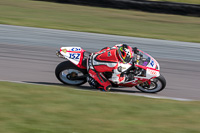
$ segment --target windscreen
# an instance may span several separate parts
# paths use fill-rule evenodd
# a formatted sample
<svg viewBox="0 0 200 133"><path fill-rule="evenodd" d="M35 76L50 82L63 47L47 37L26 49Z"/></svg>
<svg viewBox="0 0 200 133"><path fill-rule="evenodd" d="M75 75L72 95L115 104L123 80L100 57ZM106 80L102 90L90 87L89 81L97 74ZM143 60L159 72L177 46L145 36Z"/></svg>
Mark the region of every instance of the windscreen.
<svg viewBox="0 0 200 133"><path fill-rule="evenodd" d="M149 63L151 59L151 58L144 53L140 51L139 52L137 55L136 60L137 58L137 63L138 65L147 66Z"/></svg>

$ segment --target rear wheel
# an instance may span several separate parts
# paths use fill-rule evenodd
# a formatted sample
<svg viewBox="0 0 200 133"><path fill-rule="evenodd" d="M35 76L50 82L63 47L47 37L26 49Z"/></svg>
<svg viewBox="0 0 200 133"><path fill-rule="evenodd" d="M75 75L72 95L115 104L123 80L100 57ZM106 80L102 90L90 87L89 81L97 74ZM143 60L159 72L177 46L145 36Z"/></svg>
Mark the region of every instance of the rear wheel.
<svg viewBox="0 0 200 133"><path fill-rule="evenodd" d="M87 70L86 69L82 69L76 66L72 63L70 61L66 61L61 63L56 67L55 72L55 74L58 80L65 84L70 85L74 85L76 86L81 85L87 82L86 77L84 79L84 75L87 74ZM78 79L79 77L83 77L79 79Z"/></svg>
<svg viewBox="0 0 200 133"><path fill-rule="evenodd" d="M153 79L152 80L150 85L146 82L143 83L136 86L135 87L139 90L143 92L150 93L155 93L160 91L164 89L166 85L166 81L164 77L161 75L160 76Z"/></svg>

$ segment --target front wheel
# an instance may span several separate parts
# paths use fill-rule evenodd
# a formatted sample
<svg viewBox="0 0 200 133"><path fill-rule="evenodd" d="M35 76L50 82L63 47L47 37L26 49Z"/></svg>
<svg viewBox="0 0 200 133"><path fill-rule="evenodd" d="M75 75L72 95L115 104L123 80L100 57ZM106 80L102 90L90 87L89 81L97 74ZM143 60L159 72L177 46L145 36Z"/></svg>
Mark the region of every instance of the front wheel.
<svg viewBox="0 0 200 133"><path fill-rule="evenodd" d="M61 63L56 67L55 72L55 74L58 80L65 84L70 85L78 86L83 84L87 82L86 77L85 78L83 77L87 74L87 70L86 69L82 69L76 66L72 63L69 61L65 61ZM83 78L78 78L81 77Z"/></svg>
<svg viewBox="0 0 200 133"><path fill-rule="evenodd" d="M143 83L136 86L135 87L139 90L146 93L155 93L160 91L164 89L166 85L166 81L164 77L161 75L160 76L155 78L152 80L150 85L146 82Z"/></svg>

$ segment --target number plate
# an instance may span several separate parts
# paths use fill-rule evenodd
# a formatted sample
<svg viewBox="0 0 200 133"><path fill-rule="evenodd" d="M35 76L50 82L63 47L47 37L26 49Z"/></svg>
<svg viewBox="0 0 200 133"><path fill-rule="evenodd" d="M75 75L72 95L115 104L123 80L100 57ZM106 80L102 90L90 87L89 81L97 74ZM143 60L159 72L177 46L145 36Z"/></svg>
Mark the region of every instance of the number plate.
<svg viewBox="0 0 200 133"><path fill-rule="evenodd" d="M70 53L69 56L69 58L74 59L80 59L80 53Z"/></svg>

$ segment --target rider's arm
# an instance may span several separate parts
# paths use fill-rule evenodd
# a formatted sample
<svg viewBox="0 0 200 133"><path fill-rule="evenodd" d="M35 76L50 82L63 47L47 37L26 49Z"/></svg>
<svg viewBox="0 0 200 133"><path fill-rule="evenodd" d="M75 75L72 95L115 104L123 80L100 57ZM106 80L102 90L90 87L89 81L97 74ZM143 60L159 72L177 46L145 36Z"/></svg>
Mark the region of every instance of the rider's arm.
<svg viewBox="0 0 200 133"><path fill-rule="evenodd" d="M138 54L139 52L137 47L133 47L132 49L134 53L134 54Z"/></svg>
<svg viewBox="0 0 200 133"><path fill-rule="evenodd" d="M117 84L125 82L126 78L128 74L128 71L132 68L132 64L130 63L125 64L120 62L118 62L118 67L115 68L117 69L113 69L113 73L111 78L108 80L110 80Z"/></svg>

